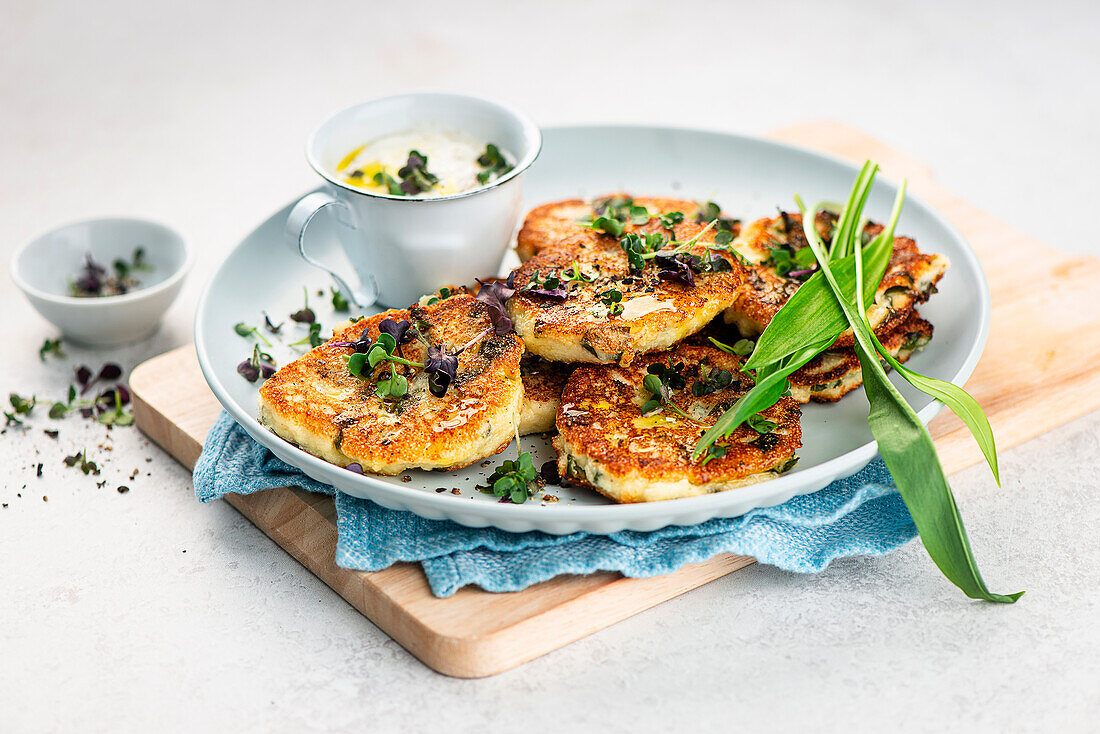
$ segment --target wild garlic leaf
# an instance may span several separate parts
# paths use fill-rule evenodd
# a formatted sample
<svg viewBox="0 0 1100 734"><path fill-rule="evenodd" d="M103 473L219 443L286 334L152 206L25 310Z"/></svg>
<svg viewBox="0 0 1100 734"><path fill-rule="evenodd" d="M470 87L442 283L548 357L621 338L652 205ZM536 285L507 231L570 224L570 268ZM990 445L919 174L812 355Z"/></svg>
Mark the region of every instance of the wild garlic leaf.
<svg viewBox="0 0 1100 734"><path fill-rule="evenodd" d="M868 423L883 458L913 519L927 552L946 577L969 597L1003 603L1013 603L1023 592L1007 595L990 592L979 572L959 512L929 433L917 415L889 380L878 358L876 341L861 310L862 296L855 304L849 300L833 275L826 253L811 222L806 224L806 209L799 202L807 238L822 268L823 275L838 305L842 309L855 337L855 351L860 361L865 390L870 406ZM857 209L853 217L858 222L860 213ZM861 208L865 195L855 204ZM854 228L847 236L854 240Z"/></svg>

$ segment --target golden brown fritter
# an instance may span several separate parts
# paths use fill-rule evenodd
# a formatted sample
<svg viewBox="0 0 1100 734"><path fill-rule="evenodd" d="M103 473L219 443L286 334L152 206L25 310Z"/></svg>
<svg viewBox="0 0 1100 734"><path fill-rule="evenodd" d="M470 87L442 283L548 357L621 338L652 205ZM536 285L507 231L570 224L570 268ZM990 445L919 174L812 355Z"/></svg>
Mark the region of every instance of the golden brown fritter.
<svg viewBox="0 0 1100 734"><path fill-rule="evenodd" d="M808 246L801 223L801 214L783 213L777 217L757 220L746 226L732 246L750 264L746 290L724 314L725 321L736 326L745 336L758 336L802 283L796 278L782 276L777 272L775 248L791 254ZM922 254L911 238L895 236L892 256L872 304L868 308L868 320L880 336L889 332L908 318L912 307L927 300L951 263L946 256ZM831 241L831 230L835 220L834 215L819 212L815 218L815 226L826 242ZM838 340L836 346L853 346L853 336L849 329ZM874 236L882 230L882 225L871 223L864 228L866 236Z"/></svg>
<svg viewBox="0 0 1100 734"><path fill-rule="evenodd" d="M522 358L520 367L524 389L524 398L519 425L520 435L547 432L555 430L556 417L565 385L576 366L570 364L546 361L529 353Z"/></svg>
<svg viewBox="0 0 1100 734"><path fill-rule="evenodd" d="M517 236L516 253L523 262L547 248L564 242L576 240L594 241L598 238L607 236L578 224L579 220L590 219L595 209L603 213L606 203L613 200L631 200L634 205L645 206L652 215L681 212L687 221L694 220L699 210L699 205L692 201L653 197L632 197L628 194L620 193L597 198L591 201L576 199L553 202L536 207L528 213ZM654 218L644 225L638 226L626 221L624 232L639 231L651 232L660 230L660 223Z"/></svg>
<svg viewBox="0 0 1100 734"><path fill-rule="evenodd" d="M434 469L462 467L504 450L514 435L524 395L519 366L524 345L515 334L499 336L492 332L486 307L464 290L434 304L384 312L338 328L330 343L320 346L281 369L260 388L260 419L270 430L313 454L342 467L357 461L366 472L391 475L411 468ZM354 350L331 343L355 341L364 333L377 340L380 323L386 319L410 320L433 345L442 345L450 353L467 346L458 356L457 377L442 398L431 395L424 370L400 365L395 368L408 379L408 391L404 398L383 400L375 395L376 379L389 371L388 362L382 362L367 380L350 374L345 358ZM424 362L427 348L417 340L401 345L402 355L410 361Z"/></svg>
<svg viewBox="0 0 1100 734"><path fill-rule="evenodd" d="M652 259L638 274L632 274L627 257L616 238L605 235L552 246L525 262L516 272L517 295L508 302L508 310L529 351L550 361L629 364L635 355L669 347L703 328L711 319L733 303L745 290L746 269L731 252L705 249L704 244L715 244L715 230L710 228L688 252L698 257L714 256L729 264L727 272L701 272L694 274L694 286L659 277L660 269ZM576 262L585 281L565 283L570 295L562 302L523 292L534 277L553 275L564 282ZM675 227L675 237L685 242L706 229L698 223L686 222ZM610 291L621 293L621 312L615 313L616 306L605 302ZM671 254L672 246L660 251Z"/></svg>
<svg viewBox="0 0 1100 734"><path fill-rule="evenodd" d="M759 415L769 423L756 423L763 433L743 424L730 437L717 443L726 450L723 456L704 462L690 459L700 435L712 426L720 415L753 385L751 378L738 371L742 358L708 347L682 344L671 351L641 355L628 367L613 365L579 366L567 382L557 419L558 435L553 441L559 455L559 471L563 479L593 488L617 502L639 502L671 499L723 491L769 479L789 470L796 461L795 450L801 445L800 408L791 398L785 398ZM664 406L643 415L641 410L652 394L642 385L651 365L671 364L684 381L684 388L672 391L670 399L689 419ZM698 397L694 384L719 379L722 369L729 372L728 386Z"/></svg>

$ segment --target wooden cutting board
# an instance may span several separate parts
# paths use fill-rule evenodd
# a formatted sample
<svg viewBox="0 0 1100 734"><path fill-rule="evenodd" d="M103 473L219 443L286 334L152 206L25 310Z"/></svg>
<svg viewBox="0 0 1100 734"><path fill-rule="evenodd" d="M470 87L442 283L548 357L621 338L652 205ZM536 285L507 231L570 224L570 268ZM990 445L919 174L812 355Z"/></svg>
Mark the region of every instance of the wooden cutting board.
<svg viewBox="0 0 1100 734"><path fill-rule="evenodd" d="M751 558L726 554L661 577L631 580L611 572L559 577L519 592L494 594L467 587L446 600L433 597L418 564L399 564L374 574L347 570L335 566L335 513L332 499L288 487L225 500L421 661L439 672L458 677L480 677L502 672L754 562ZM950 219L972 243L990 280L993 306L992 330L986 351L967 387L987 411L1002 450L1100 407L1100 282L1100 259L1056 252L938 187L924 165L851 128L831 123L812 123L777 131L772 137L860 162L871 157L891 179L909 178L910 189ZM141 364L130 377L136 420L142 431L189 468L193 466L220 407L202 377L192 347L184 347ZM980 452L960 422L946 411L930 425L946 471L953 473L981 460Z"/></svg>

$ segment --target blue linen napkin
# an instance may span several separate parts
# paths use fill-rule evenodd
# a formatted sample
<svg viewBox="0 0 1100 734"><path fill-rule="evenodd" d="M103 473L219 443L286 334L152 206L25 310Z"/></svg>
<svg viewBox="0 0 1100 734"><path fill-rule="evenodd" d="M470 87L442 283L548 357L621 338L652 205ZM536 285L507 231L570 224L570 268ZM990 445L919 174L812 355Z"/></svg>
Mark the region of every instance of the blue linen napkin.
<svg viewBox="0 0 1100 734"><path fill-rule="evenodd" d="M809 573L822 570L835 558L853 555L882 556L916 537L916 528L882 461L877 459L860 472L812 494L798 496L781 505L753 510L742 517L712 520L690 527L673 526L650 532L624 531L605 536L577 533L561 537L537 532L514 534L491 528L470 528L448 521L427 520L407 512L390 510L312 480L257 443L224 411L209 433L193 474L197 499L208 503L229 493L247 494L273 487L294 486L334 496L338 519L337 565L350 569L376 571L400 561L420 561L434 595L443 598L472 583L492 592L516 591L561 574L585 574L601 570L617 571L630 578L666 574L686 564L702 561L724 552L747 555L789 571Z"/></svg>

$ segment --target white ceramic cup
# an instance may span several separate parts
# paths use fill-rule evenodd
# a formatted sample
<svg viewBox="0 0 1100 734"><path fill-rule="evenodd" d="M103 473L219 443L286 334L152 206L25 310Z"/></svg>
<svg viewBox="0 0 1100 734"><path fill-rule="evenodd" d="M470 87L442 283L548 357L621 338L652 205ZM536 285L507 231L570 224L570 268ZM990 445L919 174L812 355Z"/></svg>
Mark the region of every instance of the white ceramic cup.
<svg viewBox="0 0 1100 734"><path fill-rule="evenodd" d="M326 121L309 137L306 160L327 181L323 189L303 197L293 208L285 225L288 242L307 262L331 273L340 288L362 308L377 302L392 307L403 307L447 284L471 284L475 277L495 276L518 223L522 207L521 177L539 154L542 139L538 127L526 116L491 101L453 94L419 93L377 99L348 108ZM458 130L476 139L497 144L516 164L511 171L486 186L446 196L420 199L363 191L336 179L336 165L349 151L375 139L427 124L442 130ZM329 207L340 225L335 228L359 282L356 288L340 273L307 253L306 231L312 217Z"/></svg>

